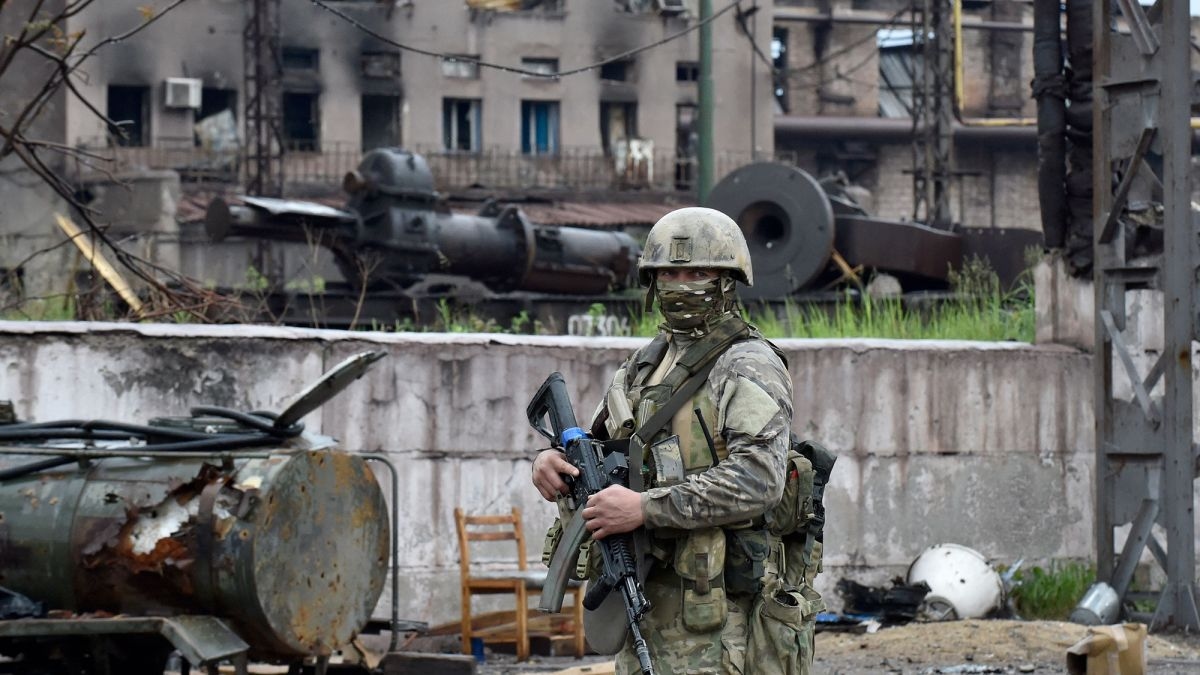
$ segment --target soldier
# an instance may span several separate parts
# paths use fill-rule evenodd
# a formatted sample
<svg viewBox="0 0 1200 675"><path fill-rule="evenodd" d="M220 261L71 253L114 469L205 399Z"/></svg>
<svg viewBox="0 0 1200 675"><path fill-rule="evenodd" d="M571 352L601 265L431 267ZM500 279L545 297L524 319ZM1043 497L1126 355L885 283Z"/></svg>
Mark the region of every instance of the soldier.
<svg viewBox="0 0 1200 675"><path fill-rule="evenodd" d="M613 485L592 496L582 512L594 540L644 528L653 562L643 583L652 608L641 623L656 673L808 673L811 668L813 624L820 597L804 582L804 571L786 574L783 546L763 517L780 502L788 469L791 416L791 379L777 350L740 317L734 284L753 282L747 245L738 225L721 212L704 208L683 208L665 215L650 231L638 266L641 283L647 287L647 312L656 300L665 319L655 339L624 362L592 421L592 434L601 439L635 435L630 466L644 465L645 472L631 471L631 489ZM638 661L624 635L621 619L599 620L589 613L586 638L600 653L617 653L617 673L639 673ZM579 475L562 453L552 449L538 454L533 465L533 482L543 497L551 501L568 491L561 474ZM646 428L658 412L661 428Z"/></svg>

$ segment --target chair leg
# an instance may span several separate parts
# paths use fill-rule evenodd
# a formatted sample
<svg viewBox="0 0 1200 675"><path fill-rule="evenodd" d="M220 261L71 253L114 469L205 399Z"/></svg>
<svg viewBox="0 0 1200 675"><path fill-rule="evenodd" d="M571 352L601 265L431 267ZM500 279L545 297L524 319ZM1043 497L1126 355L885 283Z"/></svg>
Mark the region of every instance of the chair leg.
<svg viewBox="0 0 1200 675"><path fill-rule="evenodd" d="M469 589L465 585L462 589L461 599L461 620L462 654L472 654L471 635L471 597Z"/></svg>
<svg viewBox="0 0 1200 675"><path fill-rule="evenodd" d="M517 600L516 605L517 637L517 643L516 648L518 661L523 661L528 660L530 653L530 648L528 630L528 606L526 590L523 581L516 591Z"/></svg>
<svg viewBox="0 0 1200 675"><path fill-rule="evenodd" d="M573 589L574 601L573 613L574 627L574 636L575 658L583 658L586 647L585 642L583 618L583 607L582 603L583 593L582 587L577 587Z"/></svg>

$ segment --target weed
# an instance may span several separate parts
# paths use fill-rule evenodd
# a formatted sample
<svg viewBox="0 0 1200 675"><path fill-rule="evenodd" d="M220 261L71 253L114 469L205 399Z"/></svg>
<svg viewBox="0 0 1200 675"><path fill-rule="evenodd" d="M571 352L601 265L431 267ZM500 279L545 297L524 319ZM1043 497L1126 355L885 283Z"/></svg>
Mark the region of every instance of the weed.
<svg viewBox="0 0 1200 675"><path fill-rule="evenodd" d="M1015 607L1020 616L1027 619L1065 620L1087 590L1095 581L1095 567L1079 562L1053 563L1048 570L1038 567L1018 571L1014 576L1015 586L1012 593Z"/></svg>

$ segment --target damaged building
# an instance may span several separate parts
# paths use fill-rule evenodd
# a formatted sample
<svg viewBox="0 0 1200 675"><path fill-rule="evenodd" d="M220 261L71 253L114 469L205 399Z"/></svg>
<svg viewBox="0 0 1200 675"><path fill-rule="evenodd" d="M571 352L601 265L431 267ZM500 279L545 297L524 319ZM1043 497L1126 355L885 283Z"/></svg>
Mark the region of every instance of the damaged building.
<svg viewBox="0 0 1200 675"><path fill-rule="evenodd" d="M699 45L696 2L545 0L538 2L467 0L442 3L197 0L164 15L146 30L97 51L75 84L79 97L59 91L36 128L42 137L112 161L60 160L59 168L123 247L190 277L223 286L245 284L249 270L278 281L338 276L330 262L302 245L244 241L213 246L202 231L203 210L211 196L243 192L262 162L251 143L265 124L281 139L275 177L283 194L342 204L341 180L370 148L401 146L426 156L439 191L470 212L486 197L525 202L535 223L615 228L647 226L672 207L696 200ZM924 220L913 180L929 171L911 122L920 100L954 100L953 151L938 170L947 185L945 225L1036 231L1034 104L1030 97L1032 20L1028 5L1016 1L961 2L961 56L943 76L962 83L960 96L943 87L930 94L917 25L924 2L760 0L734 7L716 3L713 29L714 180L751 161L778 159L820 176L840 173L862 189L864 208L882 218ZM67 247L29 258L63 241L52 214L69 208L48 194L36 194L9 157L0 200L29 206L6 212L0 224L7 295L34 297L64 291L64 270L78 270L72 289L87 283L88 267ZM136 2L122 0L88 8L64 26L96 40L126 32L147 19ZM273 33L263 18L277 17L276 115L268 120L254 103L265 88L253 66L256 46ZM29 91L46 65L23 53L31 69L8 71L0 83ZM2 17L11 32L33 2L8 4ZM650 49L620 56L690 29L685 35ZM111 129L83 100L118 124ZM122 186L94 168L107 168Z"/></svg>

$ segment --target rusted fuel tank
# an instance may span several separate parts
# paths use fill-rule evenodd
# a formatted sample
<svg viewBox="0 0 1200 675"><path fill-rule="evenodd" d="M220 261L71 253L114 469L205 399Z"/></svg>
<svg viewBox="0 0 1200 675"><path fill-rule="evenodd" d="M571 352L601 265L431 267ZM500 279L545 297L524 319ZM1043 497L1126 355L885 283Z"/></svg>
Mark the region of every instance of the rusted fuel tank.
<svg viewBox="0 0 1200 675"><path fill-rule="evenodd" d="M241 196L242 204L231 204L217 197L207 208L205 226L210 238L217 241L231 235L300 242L316 242L330 249L347 281L357 284L367 269L372 283L406 287L430 273L456 274L479 281L496 291L523 291L572 294L598 294L630 287L640 247L627 233L533 224L517 207L488 204L476 215L452 214L433 187L433 177L423 156L395 148L369 151L342 184L350 197L344 210L303 201Z"/></svg>
<svg viewBox="0 0 1200 675"><path fill-rule="evenodd" d="M258 655L287 657L328 654L351 640L368 622L385 582L389 544L386 507L378 483L362 458L343 452L321 449L272 452L250 458L233 457L228 460L108 458L81 469L75 464L0 483L0 584L55 609L140 615L209 614L225 617ZM24 465L45 457L7 454L0 456L0 468Z"/></svg>
<svg viewBox="0 0 1200 675"><path fill-rule="evenodd" d="M144 425L101 420L17 421L8 402L0 402L0 653L9 658L2 672L159 675L172 648L191 666L215 669L218 662L231 661L244 674L249 659L297 664L315 661L321 673L330 656L353 640L369 623L389 571L395 580L396 469L385 457L339 451L333 438L305 431L301 420L362 375L385 352L377 351L353 355L321 376L279 413L196 405L189 416L157 418ZM392 474L392 518L368 461L384 464ZM395 649L399 622L393 583L391 649Z"/></svg>

